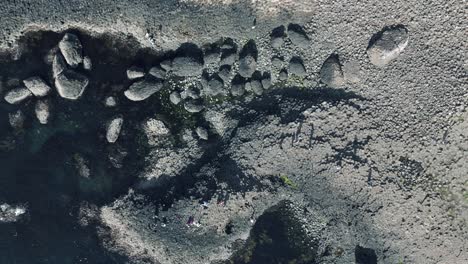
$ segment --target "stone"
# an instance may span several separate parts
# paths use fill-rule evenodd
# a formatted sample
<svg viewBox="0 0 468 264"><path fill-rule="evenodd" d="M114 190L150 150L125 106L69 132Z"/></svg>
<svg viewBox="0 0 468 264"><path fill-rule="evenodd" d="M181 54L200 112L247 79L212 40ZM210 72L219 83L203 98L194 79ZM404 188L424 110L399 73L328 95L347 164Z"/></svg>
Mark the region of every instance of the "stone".
<svg viewBox="0 0 468 264"><path fill-rule="evenodd" d="M22 130L24 127L25 117L24 113L20 110L17 110L13 112L8 114L8 119L11 126L14 130Z"/></svg>
<svg viewBox="0 0 468 264"><path fill-rule="evenodd" d="M181 102L182 99L180 94L176 91L175 91L170 94L169 99L172 104L177 105Z"/></svg>
<svg viewBox="0 0 468 264"><path fill-rule="evenodd" d="M282 69L279 74L279 79L280 81L284 81L288 79L288 73L286 69Z"/></svg>
<svg viewBox="0 0 468 264"><path fill-rule="evenodd" d="M50 118L50 101L46 99L42 99L37 101L35 107L35 113L38 120L40 124L46 124L49 122Z"/></svg>
<svg viewBox="0 0 468 264"><path fill-rule="evenodd" d="M238 55L235 50L227 50L229 51L224 51L221 57L220 64L221 66L226 65L231 66L237 61L238 57Z"/></svg>
<svg viewBox="0 0 468 264"><path fill-rule="evenodd" d="M244 86L244 84L240 83L236 83L238 84L233 84L231 87L231 94L234 96L241 96L243 95L245 91Z"/></svg>
<svg viewBox="0 0 468 264"><path fill-rule="evenodd" d="M358 62L354 61L348 61L347 63L346 61L342 67L342 68L345 81L349 83L356 83L360 81L360 74L361 76L360 70L360 66Z"/></svg>
<svg viewBox="0 0 468 264"><path fill-rule="evenodd" d="M80 41L78 37L74 34L70 33L66 33L62 39L59 43L59 48L67 64L74 68L78 66L83 60L82 50L82 46Z"/></svg>
<svg viewBox="0 0 468 264"><path fill-rule="evenodd" d="M117 104L117 99L113 96L109 96L105 98L104 105L107 107L115 107Z"/></svg>
<svg viewBox="0 0 468 264"><path fill-rule="evenodd" d="M197 127L196 130L196 132L199 138L204 140L208 140L208 132L205 128L201 127Z"/></svg>
<svg viewBox="0 0 468 264"><path fill-rule="evenodd" d="M163 85L161 81L154 79L146 78L146 79L138 81L132 84L124 93L124 94L129 100L134 101L140 101L144 100L148 98L152 95L160 90L161 90Z"/></svg>
<svg viewBox="0 0 468 264"><path fill-rule="evenodd" d="M288 27L288 36L292 43L298 47L304 49L309 47L310 41L306 33L300 25L296 24L289 24Z"/></svg>
<svg viewBox="0 0 468 264"><path fill-rule="evenodd" d="M245 78L250 78L255 71L256 69L256 60L253 55L248 55L240 59L239 66L239 71L238 71L241 76Z"/></svg>
<svg viewBox="0 0 468 264"><path fill-rule="evenodd" d="M33 95L37 97L41 97L45 96L51 91L51 87L47 84L39 77L35 76L36 77L31 77L25 80L23 80L23 82L27 89L29 89Z"/></svg>
<svg viewBox="0 0 468 264"><path fill-rule="evenodd" d="M190 43L183 43L176 51L176 56L172 62L172 73L177 76L182 77L191 77L201 75L203 68L204 63L203 60L203 54L201 50L195 45Z"/></svg>
<svg viewBox="0 0 468 264"><path fill-rule="evenodd" d="M92 70L92 62L90 57L89 56L85 56L83 59L83 67L84 69L89 71Z"/></svg>
<svg viewBox="0 0 468 264"><path fill-rule="evenodd" d="M285 32L285 28L284 26L280 26L274 29L273 30L270 36L271 46L276 49L279 49L284 43Z"/></svg>
<svg viewBox="0 0 468 264"><path fill-rule="evenodd" d="M17 87L7 92L4 98L6 102L7 102L10 104L18 104L22 102L27 99L33 95L30 90L24 87Z"/></svg>
<svg viewBox="0 0 468 264"><path fill-rule="evenodd" d="M149 74L159 79L164 79L166 76L166 70L158 66L154 66L149 70Z"/></svg>
<svg viewBox="0 0 468 264"><path fill-rule="evenodd" d="M294 75L301 77L302 77L306 75L306 70L303 63L302 59L301 59L298 57L294 57L290 60L289 65L289 74Z"/></svg>
<svg viewBox="0 0 468 264"><path fill-rule="evenodd" d="M231 71L231 67L228 65L222 65L219 70L218 75L223 81L223 82L228 84Z"/></svg>
<svg viewBox="0 0 468 264"><path fill-rule="evenodd" d="M27 211L27 207L24 205L17 205L15 206L4 203L0 205L0 223L12 223L17 222L24 218Z"/></svg>
<svg viewBox="0 0 468 264"><path fill-rule="evenodd" d="M169 135L170 131L166 125L160 120L154 118L150 118L145 121L143 125L143 129L146 135L149 136L162 136Z"/></svg>
<svg viewBox="0 0 468 264"><path fill-rule="evenodd" d="M212 77L208 83L208 87L204 89L205 94L209 96L215 96L223 93L224 82L223 81L219 76L216 75Z"/></svg>
<svg viewBox="0 0 468 264"><path fill-rule="evenodd" d="M204 60L205 64L209 65L210 64L215 65L219 63L221 58L221 56L219 48L215 47L211 47L211 48L205 51L204 56Z"/></svg>
<svg viewBox="0 0 468 264"><path fill-rule="evenodd" d="M329 86L334 88L342 86L345 82L343 73L339 59L339 56L335 54L332 54L323 64L320 70L320 78L323 83Z"/></svg>
<svg viewBox="0 0 468 264"><path fill-rule="evenodd" d="M245 91L250 92L252 92L252 88L251 83L252 82L248 81L244 84Z"/></svg>
<svg viewBox="0 0 468 264"><path fill-rule="evenodd" d="M52 73L54 78L55 78L64 71L67 67L67 65L63 56L60 52L56 52L52 63Z"/></svg>
<svg viewBox="0 0 468 264"><path fill-rule="evenodd" d="M144 77L145 73L143 69L141 67L133 66L129 68L128 68L126 72L127 74L127 78L131 80L132 80Z"/></svg>
<svg viewBox="0 0 468 264"><path fill-rule="evenodd" d="M200 98L199 92L193 87L188 87L185 89L180 94L181 98L184 100L188 98L196 99Z"/></svg>
<svg viewBox="0 0 468 264"><path fill-rule="evenodd" d="M89 83L89 79L85 76L72 70L65 70L55 78L55 86L60 96L63 98L71 100L76 100L80 98L84 92Z"/></svg>
<svg viewBox="0 0 468 264"><path fill-rule="evenodd" d="M166 71L170 71L172 68L172 61L170 59L166 59L161 62L160 63L160 67Z"/></svg>
<svg viewBox="0 0 468 264"><path fill-rule="evenodd" d="M204 108L204 107L200 102L193 100L189 100L185 102L184 105L185 110L191 113L196 113L201 112Z"/></svg>
<svg viewBox="0 0 468 264"><path fill-rule="evenodd" d="M262 84L260 80L252 80L250 83L252 91L257 95L262 95L263 93L263 89Z"/></svg>
<svg viewBox="0 0 468 264"><path fill-rule="evenodd" d="M272 58L272 65L277 68L280 68L282 65L284 61L282 58L276 56Z"/></svg>
<svg viewBox="0 0 468 264"><path fill-rule="evenodd" d="M387 27L373 36L370 41L367 49L367 53L371 63L379 67L383 67L389 63L393 60L397 58L406 47L408 43L409 38L407 29L402 26L390 26L392 27Z"/></svg>
<svg viewBox="0 0 468 264"><path fill-rule="evenodd" d="M271 77L270 73L266 72L264 73L263 74L261 82L263 89L268 89L270 88L272 84Z"/></svg>
<svg viewBox="0 0 468 264"><path fill-rule="evenodd" d="M117 144L112 144L109 149L109 153L108 158L113 167L118 168L118 169L122 168L124 164L123 163L124 160L129 153L127 152L125 148L122 147Z"/></svg>
<svg viewBox="0 0 468 264"><path fill-rule="evenodd" d="M117 140L120 134L122 126L124 121L123 117L119 116L117 116L108 122L106 130L106 138L109 143L115 143Z"/></svg>

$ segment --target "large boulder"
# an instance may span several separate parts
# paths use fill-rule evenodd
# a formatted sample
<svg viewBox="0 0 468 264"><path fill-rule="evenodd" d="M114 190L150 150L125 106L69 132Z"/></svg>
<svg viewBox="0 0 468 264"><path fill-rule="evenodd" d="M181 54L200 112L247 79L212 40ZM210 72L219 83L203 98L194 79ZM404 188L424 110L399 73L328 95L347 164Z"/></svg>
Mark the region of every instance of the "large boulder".
<svg viewBox="0 0 468 264"><path fill-rule="evenodd" d="M407 29L402 26L394 26L390 27L387 27L373 36L369 43L367 51L368 56L372 64L377 66L382 67L386 65L393 60L398 57L403 50L404 50L408 43L409 38Z"/></svg>
<svg viewBox="0 0 468 264"><path fill-rule="evenodd" d="M134 101L140 101L144 100L148 98L152 95L157 92L161 89L163 85L161 81L153 78L146 78L143 80L141 80L134 83L124 92L124 94L129 100Z"/></svg>
<svg viewBox="0 0 468 264"><path fill-rule="evenodd" d="M72 67L76 67L81 63L83 62L82 46L80 41L78 37L75 35L71 33L66 33L63 38L59 43L59 48L68 65Z"/></svg>
<svg viewBox="0 0 468 264"><path fill-rule="evenodd" d="M55 78L55 85L58 92L61 97L67 99L72 100L76 100L80 98L84 92L89 83L89 79L85 76L79 73L72 70L65 70Z"/></svg>

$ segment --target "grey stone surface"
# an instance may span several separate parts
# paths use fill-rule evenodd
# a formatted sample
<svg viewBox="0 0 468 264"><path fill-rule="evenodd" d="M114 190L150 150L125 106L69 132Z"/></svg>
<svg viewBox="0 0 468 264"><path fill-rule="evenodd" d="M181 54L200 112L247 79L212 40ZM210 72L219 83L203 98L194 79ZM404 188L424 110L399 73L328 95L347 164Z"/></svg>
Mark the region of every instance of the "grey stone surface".
<svg viewBox="0 0 468 264"><path fill-rule="evenodd" d="M132 80L144 77L145 73L143 68L135 66L133 66L128 69L127 70L127 78L131 80Z"/></svg>
<svg viewBox="0 0 468 264"><path fill-rule="evenodd" d="M253 55L248 55L243 58L240 59L239 64L239 71L238 71L241 76L245 78L250 78L255 71L256 69L257 63Z"/></svg>
<svg viewBox="0 0 468 264"><path fill-rule="evenodd" d="M338 55L332 53L322 65L321 69L320 70L320 78L322 82L331 87L340 87L344 85L345 81L341 63L339 59Z"/></svg>
<svg viewBox="0 0 468 264"><path fill-rule="evenodd" d="M109 143L115 143L119 137L122 127L124 120L122 116L118 116L113 118L107 123L106 128L106 138Z"/></svg>
<svg viewBox="0 0 468 264"><path fill-rule="evenodd" d="M185 110L191 113L196 113L201 112L204 108L204 107L200 102L193 100L189 100L185 102L184 101L184 106Z"/></svg>
<svg viewBox="0 0 468 264"><path fill-rule="evenodd" d="M182 99L180 93L176 91L175 91L171 93L169 97L171 103L175 104L173 105L178 105L181 101Z"/></svg>
<svg viewBox="0 0 468 264"><path fill-rule="evenodd" d="M31 97L32 95L31 91L28 89L24 87L17 87L7 92L4 97L5 101L11 104L18 104Z"/></svg>
<svg viewBox="0 0 468 264"><path fill-rule="evenodd" d="M370 41L367 53L371 62L372 63L377 66L382 67L386 65L398 57L408 44L409 38L408 31L405 27L401 26L393 26L391 27L387 27L382 30L374 35Z"/></svg>
<svg viewBox="0 0 468 264"><path fill-rule="evenodd" d="M59 95L63 98L71 100L76 100L80 98L83 94L87 87L89 83L89 79L85 76L79 73L72 70L65 70L56 77L55 82L55 86Z"/></svg>
<svg viewBox="0 0 468 264"><path fill-rule="evenodd" d="M54 78L55 78L64 71L67 67L66 61L65 60L60 52L55 52L55 54L53 58L52 67L52 73Z"/></svg>
<svg viewBox="0 0 468 264"><path fill-rule="evenodd" d="M151 67L148 73L153 76L160 79L165 79L166 75L166 70L158 66Z"/></svg>

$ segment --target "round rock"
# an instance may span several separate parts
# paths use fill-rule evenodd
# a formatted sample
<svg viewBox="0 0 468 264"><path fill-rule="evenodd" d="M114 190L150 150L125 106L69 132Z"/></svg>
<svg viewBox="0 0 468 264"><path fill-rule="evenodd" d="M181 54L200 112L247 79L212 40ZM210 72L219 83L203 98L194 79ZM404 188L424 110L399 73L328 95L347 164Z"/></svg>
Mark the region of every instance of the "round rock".
<svg viewBox="0 0 468 264"><path fill-rule="evenodd" d="M66 99L75 100L80 98L84 92L89 83L89 81L87 77L81 74L71 70L65 70L55 78L55 85L58 92L61 97Z"/></svg>
<svg viewBox="0 0 468 264"><path fill-rule="evenodd" d="M182 99L180 93L176 91L175 91L170 94L169 99L170 100L172 104L177 105L181 102Z"/></svg>
<svg viewBox="0 0 468 264"><path fill-rule="evenodd" d="M83 60L82 50L82 46L80 41L78 37L74 34L70 33L66 33L62 39L59 43L59 48L68 65L72 67L77 67Z"/></svg>

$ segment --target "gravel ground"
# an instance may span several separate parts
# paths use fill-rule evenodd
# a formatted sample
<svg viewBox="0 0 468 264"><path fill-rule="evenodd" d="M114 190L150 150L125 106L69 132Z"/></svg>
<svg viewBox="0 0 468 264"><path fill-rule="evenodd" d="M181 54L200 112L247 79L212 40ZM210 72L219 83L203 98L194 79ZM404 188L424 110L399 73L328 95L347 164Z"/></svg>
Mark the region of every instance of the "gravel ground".
<svg viewBox="0 0 468 264"><path fill-rule="evenodd" d="M96 68L120 63L119 77L101 77L115 78L111 95L123 102L118 111L130 124L116 130L110 141L118 141L142 134L138 142L148 150L142 169L130 175L136 179L121 195L101 205L93 213L101 243L109 250L128 257L131 263L236 263L235 253L244 244L259 217L272 211L286 212L291 229L300 231L296 242L311 249L316 263L468 263L468 118L466 1L398 1L390 3L375 1L278 1L207 0L121 1L28 1L0 2L0 43L2 68L30 55L35 44L49 41L31 37L38 31L62 33L71 29L77 31L86 54L89 39L102 40L102 48L112 50L106 65L90 55L93 68L75 70L87 76ZM129 102L117 85L130 87L125 72L146 56L144 72L139 73L136 82L145 83L145 94L132 96L144 102ZM0 70L0 94L16 104L33 99L15 97L15 78L22 79L33 73L13 73ZM105 96L93 87L101 76L92 75L83 96ZM141 121L149 118L165 130L163 134L156 128L139 128ZM158 67L158 78L146 73L152 65ZM153 114L149 109L157 103L162 111ZM287 81L280 78L280 71L289 73ZM10 146L2 137L1 151ZM209 59L206 50L215 50Z"/></svg>

